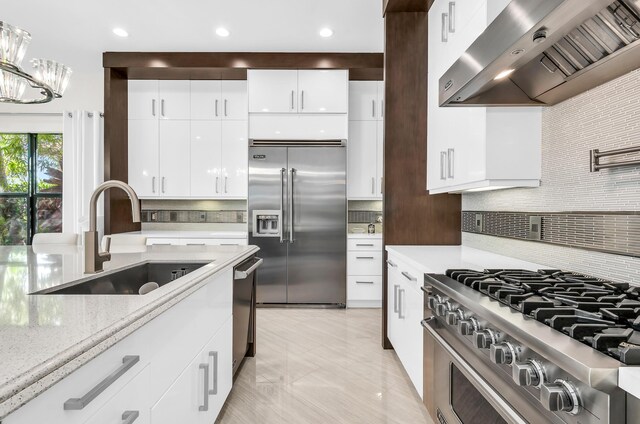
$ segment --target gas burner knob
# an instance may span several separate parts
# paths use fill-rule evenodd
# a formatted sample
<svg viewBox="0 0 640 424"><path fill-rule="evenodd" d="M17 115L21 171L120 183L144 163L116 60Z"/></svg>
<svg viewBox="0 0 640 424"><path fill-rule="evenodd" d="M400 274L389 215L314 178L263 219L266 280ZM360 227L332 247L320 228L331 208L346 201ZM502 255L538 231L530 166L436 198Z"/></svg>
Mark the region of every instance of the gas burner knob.
<svg viewBox="0 0 640 424"><path fill-rule="evenodd" d="M490 329L485 329L483 330L477 330L473 333L473 337L472 341L474 346L479 349L488 349L492 345L496 343L498 336L496 332Z"/></svg>
<svg viewBox="0 0 640 424"><path fill-rule="evenodd" d="M490 345L490 357L491 361L497 364L503 364L510 365L517 359L517 355L515 346L509 342L503 342L499 343Z"/></svg>
<svg viewBox="0 0 640 424"><path fill-rule="evenodd" d="M436 305L442 302L443 302L443 298L439 295L435 294L437 295L432 295L428 296L427 300L429 309L433 311L437 310L436 309Z"/></svg>
<svg viewBox="0 0 640 424"><path fill-rule="evenodd" d="M440 317L444 317L447 313L448 312L454 309L452 304L449 300L436 304L436 315Z"/></svg>
<svg viewBox="0 0 640 424"><path fill-rule="evenodd" d="M458 333L464 336L472 335L475 331L479 329L479 323L475 318L471 317L470 318L458 321Z"/></svg>
<svg viewBox="0 0 640 424"><path fill-rule="evenodd" d="M446 313L446 323L449 325L456 326L460 320L464 320L465 316L464 315L464 311L460 309L458 309L454 311L450 311Z"/></svg>
<svg viewBox="0 0 640 424"><path fill-rule="evenodd" d="M575 386L570 382L560 379L556 379L553 384L543 384L541 388L540 399L546 409L553 412L562 411L569 413L567 414L575 415L579 413L582 407L581 403L581 399Z"/></svg>
<svg viewBox="0 0 640 424"><path fill-rule="evenodd" d="M535 360L528 360L523 363L514 363L512 366L512 376L514 381L520 386L526 386L539 387L544 382L545 378L544 371L541 364Z"/></svg>

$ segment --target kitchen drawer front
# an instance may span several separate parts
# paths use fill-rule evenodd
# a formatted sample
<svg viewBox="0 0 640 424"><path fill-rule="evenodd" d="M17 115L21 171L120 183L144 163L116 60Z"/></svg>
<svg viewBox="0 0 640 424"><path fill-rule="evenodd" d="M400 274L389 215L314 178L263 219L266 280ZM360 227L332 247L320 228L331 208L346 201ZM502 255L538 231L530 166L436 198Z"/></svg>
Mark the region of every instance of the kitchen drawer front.
<svg viewBox="0 0 640 424"><path fill-rule="evenodd" d="M232 282L233 270L228 270L221 274L214 276L212 280L187 298L180 302L145 326L152 330L150 344L158 346L157 352L151 359L151 384L150 389L152 401L157 401L167 389L184 370L184 366L196 355L232 314ZM172 343L163 343L167 334L171 335Z"/></svg>
<svg viewBox="0 0 640 424"><path fill-rule="evenodd" d="M347 252L348 262L348 275L352 276L369 275L382 275L382 252L366 251L362 252Z"/></svg>
<svg viewBox="0 0 640 424"><path fill-rule="evenodd" d="M245 238L233 239L202 238L188 238L179 240L182 245L214 245L218 246L233 245L247 245L247 241Z"/></svg>
<svg viewBox="0 0 640 424"><path fill-rule="evenodd" d="M402 279L406 283L413 289L418 290L424 285L424 273L411 266L406 264L403 260L401 256L389 254L388 259L390 261L395 265L397 265L397 268L395 268L398 278Z"/></svg>
<svg viewBox="0 0 640 424"><path fill-rule="evenodd" d="M347 284L348 300L382 300L382 276L347 276Z"/></svg>
<svg viewBox="0 0 640 424"><path fill-rule="evenodd" d="M149 397L149 382L150 372L148 366L136 376L112 398L95 414L84 423L89 424L119 424L125 422L136 424L150 424Z"/></svg>
<svg viewBox="0 0 640 424"><path fill-rule="evenodd" d="M148 364L150 348L141 338L130 335L84 365L31 401L1 421L5 424L32 424L36 423L59 424L79 424L84 423L124 387ZM121 374L92 400L85 404L82 409L64 410L65 403L71 399L76 399L84 396L116 370L120 370Z"/></svg>
<svg viewBox="0 0 640 424"><path fill-rule="evenodd" d="M381 252L383 248L381 239L348 239L347 244L347 251L379 251Z"/></svg>

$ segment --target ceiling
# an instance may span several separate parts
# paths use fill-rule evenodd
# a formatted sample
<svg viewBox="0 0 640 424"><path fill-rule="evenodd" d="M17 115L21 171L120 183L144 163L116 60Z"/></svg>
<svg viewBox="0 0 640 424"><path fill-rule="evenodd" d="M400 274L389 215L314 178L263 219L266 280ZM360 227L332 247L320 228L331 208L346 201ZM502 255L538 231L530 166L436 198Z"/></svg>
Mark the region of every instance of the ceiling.
<svg viewBox="0 0 640 424"><path fill-rule="evenodd" d="M66 0L15 0L3 6L0 19L31 32L33 38L23 65L27 69L26 60L35 57L51 58L69 65L76 71L94 71L102 66L101 54L105 51L199 51L376 52L383 52L383 29L382 4L380 0L114 0L107 1ZM335 32L331 38L320 38L319 29L329 27ZM124 28L130 35L126 38L117 37L111 30L116 27ZM230 37L222 38L215 34L215 29L222 26L230 31Z"/></svg>

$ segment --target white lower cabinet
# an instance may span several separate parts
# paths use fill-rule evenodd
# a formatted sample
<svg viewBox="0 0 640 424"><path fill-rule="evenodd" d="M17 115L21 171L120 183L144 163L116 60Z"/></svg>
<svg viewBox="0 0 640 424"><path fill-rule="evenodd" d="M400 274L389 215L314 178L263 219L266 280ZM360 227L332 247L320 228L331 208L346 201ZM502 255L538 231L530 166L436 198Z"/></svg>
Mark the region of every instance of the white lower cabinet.
<svg viewBox="0 0 640 424"><path fill-rule="evenodd" d="M169 389L151 409L151 424L197 423L212 424L220 411L232 387L232 321L230 317L226 323L195 357Z"/></svg>
<svg viewBox="0 0 640 424"><path fill-rule="evenodd" d="M381 307L382 295L382 260L383 255L382 248L382 239L377 239L370 237L363 236L360 238L349 238L347 248L347 307Z"/></svg>
<svg viewBox="0 0 640 424"><path fill-rule="evenodd" d="M213 423L232 387L232 312L233 270L228 269L210 277L196 291L138 329L2 420L2 424L24 424L45 423L49 424L166 423ZM200 406L207 406L206 410L200 410ZM97 388L99 393L90 396ZM205 403L205 381L207 386Z"/></svg>
<svg viewBox="0 0 640 424"><path fill-rule="evenodd" d="M152 238L147 238L146 244L149 246L154 245L169 245L178 246L182 245L191 246L230 246L247 245L247 238L222 238L224 239L216 238L168 238L154 237Z"/></svg>
<svg viewBox="0 0 640 424"><path fill-rule="evenodd" d="M388 261L387 314L387 330L388 336L404 368L421 398L423 397L423 330L421 324L423 317L423 305L424 295L420 288L423 284L423 274L402 262L399 258L389 255Z"/></svg>

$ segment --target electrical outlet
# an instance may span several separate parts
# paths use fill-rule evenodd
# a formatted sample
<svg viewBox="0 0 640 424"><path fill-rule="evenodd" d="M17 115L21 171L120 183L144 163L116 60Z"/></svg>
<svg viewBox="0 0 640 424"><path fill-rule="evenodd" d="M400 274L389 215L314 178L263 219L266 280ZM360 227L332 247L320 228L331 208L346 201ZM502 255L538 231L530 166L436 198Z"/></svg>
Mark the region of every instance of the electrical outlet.
<svg viewBox="0 0 640 424"><path fill-rule="evenodd" d="M475 232L482 233L484 230L484 218L483 214L475 214L475 225L474 223Z"/></svg>
<svg viewBox="0 0 640 424"><path fill-rule="evenodd" d="M542 216L529 216L529 220L528 239L535 240L541 240L542 224Z"/></svg>

